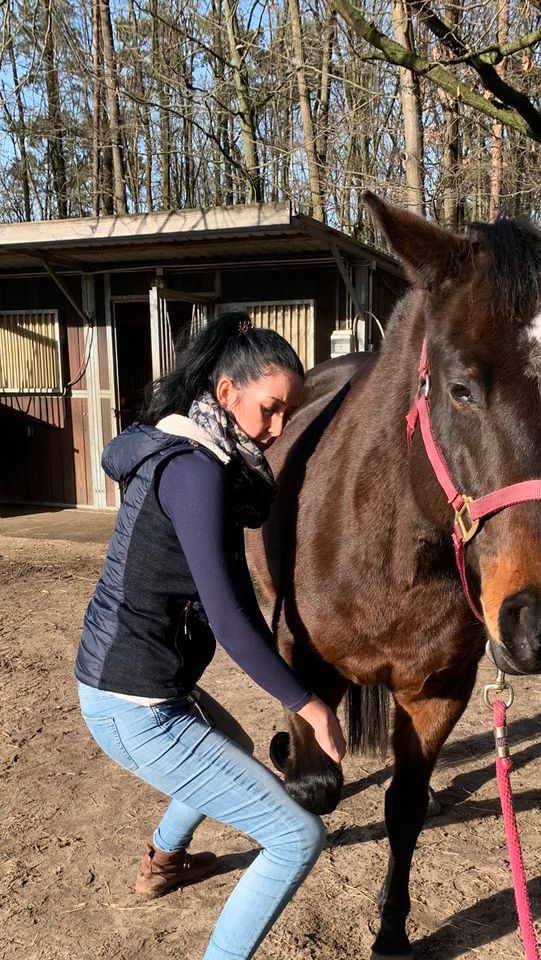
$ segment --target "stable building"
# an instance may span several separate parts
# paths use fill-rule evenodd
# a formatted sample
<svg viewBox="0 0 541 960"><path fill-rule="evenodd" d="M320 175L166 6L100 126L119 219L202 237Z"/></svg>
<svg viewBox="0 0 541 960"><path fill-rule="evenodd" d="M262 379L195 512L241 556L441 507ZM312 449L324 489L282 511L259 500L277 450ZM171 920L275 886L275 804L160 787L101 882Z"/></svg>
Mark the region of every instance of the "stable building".
<svg viewBox="0 0 541 960"><path fill-rule="evenodd" d="M397 261L309 217L293 213L287 202L210 209L0 225L0 418L4 450L0 480L0 502L116 509L119 492L100 467L102 447L137 417L145 386L174 363L176 338L184 332L197 330L226 305L246 306L256 324L276 329L294 345L307 369L341 351L376 349L391 307L406 285Z"/></svg>

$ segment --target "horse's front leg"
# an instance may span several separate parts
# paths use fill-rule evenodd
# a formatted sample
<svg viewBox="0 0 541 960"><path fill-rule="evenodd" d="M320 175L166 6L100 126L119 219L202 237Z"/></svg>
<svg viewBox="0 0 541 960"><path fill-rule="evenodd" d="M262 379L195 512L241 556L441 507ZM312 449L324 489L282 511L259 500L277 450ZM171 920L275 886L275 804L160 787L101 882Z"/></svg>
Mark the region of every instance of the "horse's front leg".
<svg viewBox="0 0 541 960"><path fill-rule="evenodd" d="M381 957L412 958L411 946L405 930L406 920L410 910L409 879L412 858L415 846L426 816L429 798L429 780L440 749L464 710L471 694L475 678L475 666L453 686L431 691L429 699L409 699L406 694L395 693L396 708L393 741L395 764L392 780L385 797L385 818L390 847L390 857L387 875L378 899L381 916L381 926L373 946L373 960Z"/></svg>
<svg viewBox="0 0 541 960"><path fill-rule="evenodd" d="M295 800L308 810L320 814L332 812L340 800L344 777L340 769L317 744L311 726L295 713L288 713L288 732L277 733L271 741L270 754L272 762L283 773L286 789ZM293 640L288 637L289 642L281 639L280 652L310 689L335 711L340 703L348 686L348 681L331 666L318 658L302 644L293 645Z"/></svg>
<svg viewBox="0 0 541 960"><path fill-rule="evenodd" d="M287 746L287 757L283 770L285 777L285 786L288 793L305 808L319 815L332 812L340 800L343 783L343 775L341 770L319 746L315 739L313 731L309 724L296 714L289 714L289 732ZM342 684L327 688L322 698L335 711L347 687L345 680Z"/></svg>

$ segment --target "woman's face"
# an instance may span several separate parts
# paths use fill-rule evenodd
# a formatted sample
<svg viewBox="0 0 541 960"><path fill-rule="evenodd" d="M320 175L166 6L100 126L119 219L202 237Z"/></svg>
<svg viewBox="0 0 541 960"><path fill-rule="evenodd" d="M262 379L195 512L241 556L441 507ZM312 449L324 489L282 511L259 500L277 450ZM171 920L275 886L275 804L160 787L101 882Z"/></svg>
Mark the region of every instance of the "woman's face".
<svg viewBox="0 0 541 960"><path fill-rule="evenodd" d="M249 436L261 450L267 449L282 432L289 418L298 407L301 401L304 384L302 377L294 372L276 369L268 374L241 387L237 387L231 379L224 376L219 379L216 389L216 395L218 402L232 413L241 430Z"/></svg>

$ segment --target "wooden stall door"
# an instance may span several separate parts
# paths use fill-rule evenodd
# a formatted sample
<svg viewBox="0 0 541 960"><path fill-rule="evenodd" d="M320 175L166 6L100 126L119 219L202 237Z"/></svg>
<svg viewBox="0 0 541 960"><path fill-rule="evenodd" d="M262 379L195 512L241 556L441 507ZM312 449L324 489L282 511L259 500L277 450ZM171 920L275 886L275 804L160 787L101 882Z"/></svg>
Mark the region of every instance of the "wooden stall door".
<svg viewBox="0 0 541 960"><path fill-rule="evenodd" d="M239 306L247 310L255 326L265 327L275 330L285 338L293 347L298 354L306 370L314 366L315 362L315 315L314 300L304 300L274 301L228 304L221 305L221 309Z"/></svg>
<svg viewBox="0 0 541 960"><path fill-rule="evenodd" d="M174 341L168 307L167 297L158 284L154 284L149 291L151 348L152 378L157 378L173 368L175 359Z"/></svg>

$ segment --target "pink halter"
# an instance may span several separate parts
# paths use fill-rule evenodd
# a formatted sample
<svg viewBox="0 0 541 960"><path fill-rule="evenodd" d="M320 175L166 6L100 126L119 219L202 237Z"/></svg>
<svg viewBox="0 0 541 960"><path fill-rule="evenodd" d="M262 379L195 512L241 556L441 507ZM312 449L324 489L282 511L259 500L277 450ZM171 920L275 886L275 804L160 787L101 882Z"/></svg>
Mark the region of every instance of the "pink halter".
<svg viewBox="0 0 541 960"><path fill-rule="evenodd" d="M529 501L541 500L541 479L525 481L508 486L476 499L458 491L455 487L443 455L432 433L428 396L430 387L429 368L427 356L427 341L425 336L423 343L419 367L419 391L406 417L407 425L407 443L409 449L418 420L420 422L421 432L427 455L438 480L455 512L454 525L452 537L457 565L464 593L470 607L477 618L484 623L484 619L472 597L467 578L465 562L465 546L477 533L480 520L510 506Z"/></svg>

